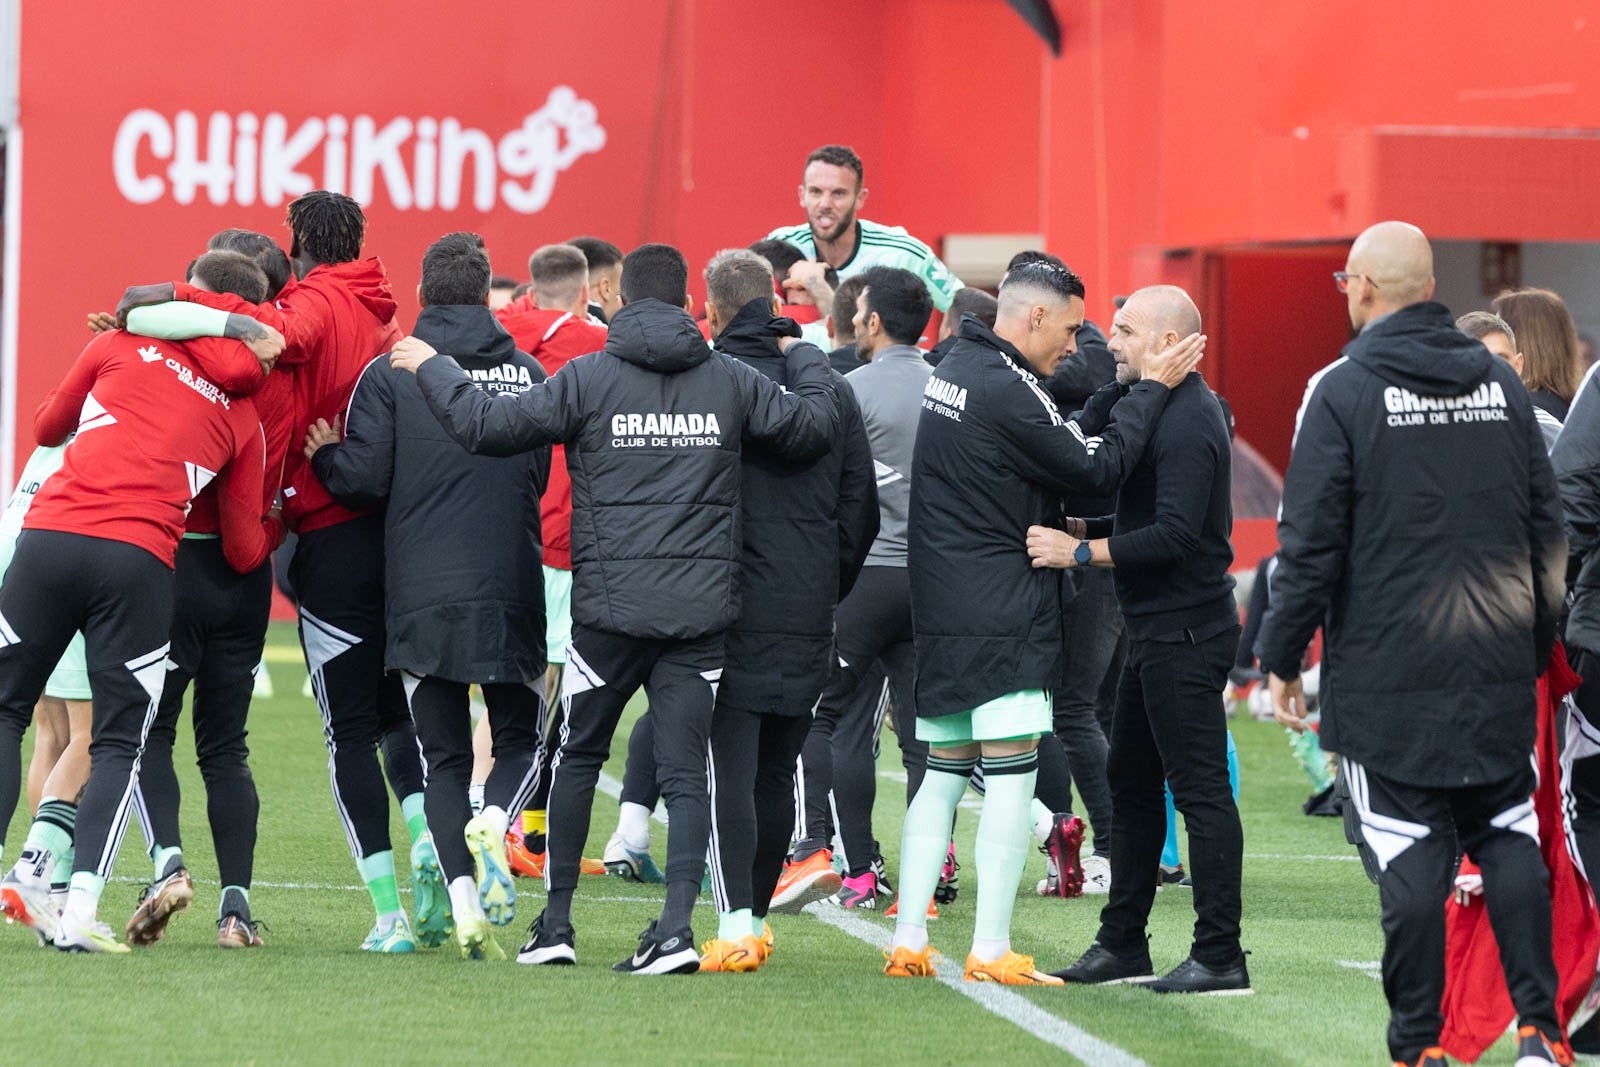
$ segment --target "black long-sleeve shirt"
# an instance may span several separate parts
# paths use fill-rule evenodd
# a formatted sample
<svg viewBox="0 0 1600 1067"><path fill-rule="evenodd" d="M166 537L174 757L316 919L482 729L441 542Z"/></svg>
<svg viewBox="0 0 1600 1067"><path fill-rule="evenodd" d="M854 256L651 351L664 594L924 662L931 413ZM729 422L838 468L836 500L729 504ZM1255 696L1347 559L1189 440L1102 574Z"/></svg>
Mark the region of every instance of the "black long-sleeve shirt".
<svg viewBox="0 0 1600 1067"><path fill-rule="evenodd" d="M1118 494L1114 521L1098 520L1090 522L1090 538L1110 536L1108 546L1115 565L1116 588L1130 636L1141 639L1161 639L1237 619L1231 575L1231 448L1221 405L1198 373L1192 373L1174 389L1148 446Z"/></svg>

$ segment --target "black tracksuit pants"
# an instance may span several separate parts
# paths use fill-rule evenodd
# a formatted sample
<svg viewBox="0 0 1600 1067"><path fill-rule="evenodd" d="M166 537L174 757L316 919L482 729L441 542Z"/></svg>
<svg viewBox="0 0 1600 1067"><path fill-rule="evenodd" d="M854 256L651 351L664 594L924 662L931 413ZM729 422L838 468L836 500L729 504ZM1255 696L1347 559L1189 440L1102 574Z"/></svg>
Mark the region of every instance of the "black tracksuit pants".
<svg viewBox="0 0 1600 1067"><path fill-rule="evenodd" d="M926 765L927 746L915 738L914 670L908 572L896 566L865 566L849 594L836 610L837 667L823 693L802 752L797 784L796 854L802 856L830 845L835 818L849 876L864 874L880 851L870 826L876 791L878 745L885 715L892 712L907 780L907 804L915 793Z"/></svg>
<svg viewBox="0 0 1600 1067"><path fill-rule="evenodd" d="M793 794L797 759L812 721L809 715L763 714L717 704L711 730L711 789L712 809L710 868L713 900L719 913L750 908L757 918L765 917L788 849L794 813Z"/></svg>
<svg viewBox="0 0 1600 1067"><path fill-rule="evenodd" d="M417 741L398 674L384 672L385 640L383 530L382 516L365 516L300 535L291 567L291 579L298 596L300 635L328 749L334 801L353 855L358 859L390 849L389 810L376 750L381 744L387 776L397 798L423 791L423 778Z"/></svg>
<svg viewBox="0 0 1600 1067"><path fill-rule="evenodd" d="M1221 695L1235 652L1240 629L1236 623L1195 643L1132 639L1119 688L1108 762L1108 775L1117 816L1110 854L1112 881L1097 940L1112 952L1127 955L1146 952L1146 925L1157 887L1159 862L1166 834L1164 783L1171 787L1175 805L1186 821L1196 920L1191 955L1209 966L1231 966L1243 958L1240 944L1242 829L1227 772L1227 730ZM1442 894L1434 905L1442 908Z"/></svg>
<svg viewBox="0 0 1600 1067"><path fill-rule="evenodd" d="M563 699L547 813L547 886L552 890L573 890L577 885L582 851L587 841L595 786L626 703L642 685L655 720L654 755L669 817L666 875L668 883L702 880L710 834L710 804L707 774L711 723L724 654L722 633L684 640L645 639L575 626L563 678Z"/></svg>
<svg viewBox="0 0 1600 1067"><path fill-rule="evenodd" d="M169 667L155 721L150 730L140 771L137 798L139 815L151 846L182 847L179 822L180 791L173 759L176 730L187 688L194 682L193 721L196 757L207 792L207 812L222 885L250 887L260 803L248 762L246 723L270 613L272 581L270 562L248 575L238 575L226 561L219 538L184 538L178 548Z"/></svg>
<svg viewBox="0 0 1600 1067"><path fill-rule="evenodd" d="M1076 595L1062 605L1063 652L1061 681L1053 693L1053 731L1065 751L1072 776L1093 830L1093 852L1109 855L1113 807L1106 769L1109 747L1097 710L1103 682L1114 660L1123 626L1111 569L1090 567L1064 572L1062 581L1076 584Z"/></svg>
<svg viewBox="0 0 1600 1067"><path fill-rule="evenodd" d="M425 778L425 814L440 865L447 880L474 876L474 865L463 834L472 814L468 798L473 758L469 683L402 672L403 686L423 754ZM500 807L514 817L533 795L538 766L536 757L544 711L542 679L532 684L481 683L492 737L494 763L484 788L484 805Z"/></svg>
<svg viewBox="0 0 1600 1067"><path fill-rule="evenodd" d="M1382 962L1383 985L1392 1012L1387 1037L1392 1058L1413 1063L1424 1049L1437 1045L1442 1025L1441 1000L1445 985L1446 900L1451 890L1459 845L1482 869L1484 900L1500 953L1509 993L1522 1025L1533 1025L1552 1037L1562 1033L1555 1020L1557 976L1551 952L1552 936L1548 875L1538 845L1538 823L1531 797L1536 783L1531 764L1504 781L1457 789L1421 787L1384 777L1346 759L1344 766L1366 841L1377 857L1385 947Z"/></svg>
<svg viewBox="0 0 1600 1067"><path fill-rule="evenodd" d="M127 543L60 531L23 530L0 590L0 810L0 828L10 824L20 787L20 742L47 679L75 632L84 632L93 710L90 775L78 805L75 870L109 878L127 824L145 740L156 713L165 675L173 602L173 570L150 552Z"/></svg>
<svg viewBox="0 0 1600 1067"><path fill-rule="evenodd" d="M648 709L635 721L628 740L624 774L618 803L637 803L653 811L660 797L660 792L654 752L655 740L655 722Z"/></svg>
<svg viewBox="0 0 1600 1067"><path fill-rule="evenodd" d="M1582 718L1568 725L1564 753L1570 764L1568 783L1573 807L1571 823L1580 858L1591 883L1600 877L1600 658L1584 649L1573 646L1567 650L1572 668L1584 679L1572 697Z"/></svg>

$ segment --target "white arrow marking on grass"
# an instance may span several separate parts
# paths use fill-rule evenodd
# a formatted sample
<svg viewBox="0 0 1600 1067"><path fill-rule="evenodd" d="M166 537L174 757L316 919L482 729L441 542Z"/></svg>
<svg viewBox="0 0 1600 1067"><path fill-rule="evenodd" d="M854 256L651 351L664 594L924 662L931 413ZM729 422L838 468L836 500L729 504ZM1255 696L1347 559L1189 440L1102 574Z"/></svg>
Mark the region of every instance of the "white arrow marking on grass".
<svg viewBox="0 0 1600 1067"><path fill-rule="evenodd" d="M1097 1067L1148 1067L1145 1061L1040 1008L1028 999L1002 985L965 981L959 968L945 968L936 979L954 991L972 1000L984 1009L1077 1058L1080 1062ZM802 909L821 921L877 948L885 947L887 938L884 930L837 908L817 902Z"/></svg>

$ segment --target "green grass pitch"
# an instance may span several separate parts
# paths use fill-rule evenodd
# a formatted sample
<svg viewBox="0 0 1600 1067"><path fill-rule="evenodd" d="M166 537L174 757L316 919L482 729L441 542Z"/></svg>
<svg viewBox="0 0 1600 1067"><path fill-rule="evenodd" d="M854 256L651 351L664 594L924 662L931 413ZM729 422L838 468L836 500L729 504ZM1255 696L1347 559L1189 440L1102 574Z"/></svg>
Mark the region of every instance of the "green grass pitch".
<svg viewBox="0 0 1600 1067"><path fill-rule="evenodd" d="M166 941L124 957L81 957L37 949L31 931L0 928L0 971L5 977L0 1061L123 1063L724 1063L811 1064L860 1058L906 1064L1072 1062L1017 1021L934 982L885 979L877 949L807 914L774 916L777 953L760 973L643 979L611 974L659 906L659 888L586 877L576 899L578 967L545 969L463 961L451 947L406 957L374 957L357 950L373 916L332 808L319 717L301 691L304 676L290 627L274 625L268 644L276 698L257 702L250 717L252 762L262 801L253 909L269 928L262 951L226 952L215 947L216 876L202 793L185 725L178 746L186 856L197 882L196 904L173 920ZM1308 784L1290 756L1283 729L1244 718L1233 721L1241 764L1245 835L1244 940L1257 993L1249 998L1161 998L1136 988L1025 990L1035 1029L1046 1012L1150 1065L1385 1063L1385 1004L1369 968L1382 952L1376 898L1336 821L1300 815ZM1045 862L1031 860L1015 911L1014 944L1049 970L1065 965L1087 946L1096 928L1098 900L1042 900L1033 894ZM957 830L964 868L961 896L930 929L934 945L958 974L970 940L976 876L970 861L976 812L964 809ZM1152 956L1159 971L1184 957L1193 918L1188 890L1158 893L1152 923ZM121 931L150 867L137 826L130 828L101 916ZM888 776L880 780L876 831L895 870L904 787ZM498 934L512 954L541 903L542 886L519 880L518 921ZM615 800L597 793L588 853L598 855L615 822ZM7 835L6 860L13 859L26 833L25 801ZM618 735L609 771L619 776L635 702ZM701 940L715 933L715 915L702 897L695 928ZM881 765L886 774L900 769L892 738L886 737ZM1509 1046L1502 1042L1483 1062L1510 1063ZM664 859L665 829L656 826L654 853ZM395 805L393 839L408 841ZM888 921L856 912L886 935Z"/></svg>

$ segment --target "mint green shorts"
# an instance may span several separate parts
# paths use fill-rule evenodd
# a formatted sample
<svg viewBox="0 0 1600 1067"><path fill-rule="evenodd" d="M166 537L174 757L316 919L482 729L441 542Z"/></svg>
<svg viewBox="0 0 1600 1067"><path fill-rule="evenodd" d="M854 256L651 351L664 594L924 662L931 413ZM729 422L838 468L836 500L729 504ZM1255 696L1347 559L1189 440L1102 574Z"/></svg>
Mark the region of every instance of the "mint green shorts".
<svg viewBox="0 0 1600 1067"><path fill-rule="evenodd" d="M45 696L66 700L87 701L92 699L86 662L85 640L81 632L75 634L48 679L44 691Z"/></svg>
<svg viewBox="0 0 1600 1067"><path fill-rule="evenodd" d="M916 737L934 747L950 747L982 741L1018 740L1036 738L1050 732L1052 728L1052 705L1050 695L1042 690L1027 690L1010 693L994 699L972 710L933 718L917 718Z"/></svg>
<svg viewBox="0 0 1600 1067"><path fill-rule="evenodd" d="M566 651L572 636L571 597L573 580L572 571L543 566L547 621L547 663L566 663Z"/></svg>

